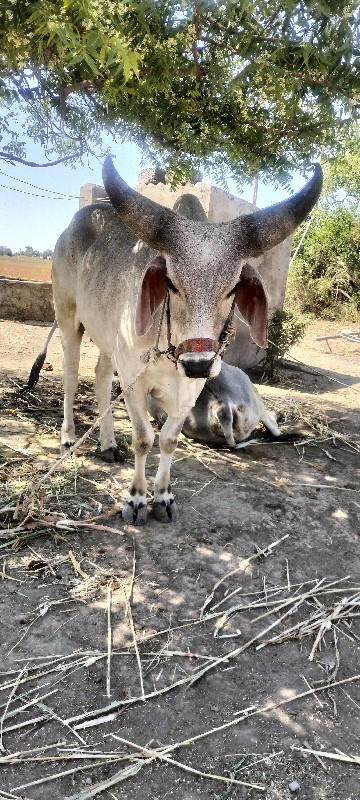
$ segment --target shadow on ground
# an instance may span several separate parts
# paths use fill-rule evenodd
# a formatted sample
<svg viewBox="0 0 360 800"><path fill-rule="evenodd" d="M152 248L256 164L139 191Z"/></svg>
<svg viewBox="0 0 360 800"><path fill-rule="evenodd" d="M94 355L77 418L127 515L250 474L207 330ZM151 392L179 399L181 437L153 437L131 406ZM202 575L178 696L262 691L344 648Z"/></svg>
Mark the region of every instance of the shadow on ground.
<svg viewBox="0 0 360 800"><path fill-rule="evenodd" d="M288 784L299 784L298 796L310 800L355 800L358 796L359 765L323 758L319 761L310 751L359 755L358 706L360 702L358 617L360 584L358 542L360 498L359 463L359 415L334 397L320 411L306 384L295 392L266 388L267 401L278 407L288 425L297 425L304 444L260 444L237 453L212 450L182 438L174 458L173 485L181 510L177 525L162 525L151 518L144 529L125 528L117 509L126 491L132 467L132 451L124 465L109 466L96 459L96 436L45 482L32 516L26 517L22 503L31 483L45 473L56 457L61 415L61 383L48 375L29 400L20 403L3 380L2 441L2 601L2 741L0 794L39 800L53 796L83 800L95 796L125 800L258 798L285 800L293 796ZM79 436L95 416L92 383L82 381L76 410ZM124 442L129 442L130 427L122 405L116 410L116 427ZM180 763L166 763L136 749L135 745L156 749L178 744L164 756ZM149 478L156 473L158 448L149 457ZM230 785L208 775L243 782Z"/></svg>

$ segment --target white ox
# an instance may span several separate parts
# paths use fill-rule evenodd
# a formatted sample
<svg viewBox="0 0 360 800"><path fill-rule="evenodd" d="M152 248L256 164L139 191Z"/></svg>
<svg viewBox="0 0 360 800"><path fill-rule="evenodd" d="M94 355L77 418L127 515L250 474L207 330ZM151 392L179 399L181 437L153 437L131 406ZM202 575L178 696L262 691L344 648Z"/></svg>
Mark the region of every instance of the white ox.
<svg viewBox="0 0 360 800"><path fill-rule="evenodd" d="M64 418L61 435L61 448L71 447L75 438L73 406L77 383L81 339L85 328L100 351L96 372L95 389L100 415L108 409L114 367L118 372L132 426L136 468L122 512L125 522L140 525L147 520L145 463L154 441L154 433L147 410L147 397L151 393L168 415L159 435L160 461L154 484L153 515L163 523L177 518L177 510L170 484L170 465L183 423L196 401L208 377L214 377L220 372L222 333L235 303L249 327L252 338L261 347L266 347L267 303L263 282L256 270L246 263L247 258L256 257L284 240L307 215L318 199L322 184L321 168L317 165L312 178L300 192L284 202L227 223L212 224L196 219L189 219L138 194L122 180L107 156L103 172L104 185L112 204L88 206L78 212L56 245L53 264L54 305L64 353ZM108 412L100 423L100 448L107 460L119 459L112 417ZM168 325L159 326L161 309L165 310L167 304ZM157 344L162 354L146 360Z"/></svg>

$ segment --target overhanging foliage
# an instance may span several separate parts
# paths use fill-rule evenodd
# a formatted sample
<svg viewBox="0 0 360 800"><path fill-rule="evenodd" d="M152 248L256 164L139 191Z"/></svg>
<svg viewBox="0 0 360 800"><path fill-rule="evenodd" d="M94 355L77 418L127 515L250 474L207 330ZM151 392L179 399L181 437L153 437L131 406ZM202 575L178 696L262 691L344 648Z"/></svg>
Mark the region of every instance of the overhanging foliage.
<svg viewBox="0 0 360 800"><path fill-rule="evenodd" d="M358 2L338 0L272 2L247 0L177 2L166 0L2 0L0 12L0 98L3 115L0 129L2 153L26 160L26 134L43 145L49 160L73 156L100 147L102 129L111 130L116 141L130 136L144 146L153 159L174 170L176 180L185 168L197 167L200 161L220 172L229 171L240 180L271 170L272 176L283 182L294 168L304 166L321 151L328 153L337 151L340 134L357 115L360 102L360 50L357 42L360 20ZM26 110L26 123L20 131L15 125L18 109Z"/></svg>

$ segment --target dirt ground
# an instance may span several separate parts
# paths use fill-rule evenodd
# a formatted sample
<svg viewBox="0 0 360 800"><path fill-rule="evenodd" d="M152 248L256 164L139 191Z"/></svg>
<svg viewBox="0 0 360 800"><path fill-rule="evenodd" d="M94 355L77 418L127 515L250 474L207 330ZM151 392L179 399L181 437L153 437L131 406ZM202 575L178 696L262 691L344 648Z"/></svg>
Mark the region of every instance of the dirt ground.
<svg viewBox="0 0 360 800"><path fill-rule="evenodd" d="M12 257L0 257L0 276L31 280L47 281L51 281L51 260L45 260L40 258Z"/></svg>
<svg viewBox="0 0 360 800"><path fill-rule="evenodd" d="M320 336L337 334L345 324L316 322L290 355L318 371L282 370L277 384L258 386L267 403L279 412L283 429L298 432L298 443L263 443L235 452L207 448L182 437L174 458L172 482L180 508L179 523L164 526L150 517L145 528L125 527L117 510L125 493L133 465L129 424L122 402L115 411L116 428L127 459L124 464L106 465L98 458L96 433L83 445L79 456L66 461L39 487L32 513L26 502L31 481L39 481L56 461L61 420L61 349L57 337L48 352L48 366L32 396L22 400L15 396L47 334L45 327L0 321L0 344L2 404L0 423L2 497L0 543L1 557L0 798L80 800L98 796L107 800L233 800L263 798L267 800L359 800L360 740L359 610L360 606L359 512L360 508L359 451L360 344L341 339L316 340ZM78 435L83 434L96 417L92 375L96 354L94 346L85 341L76 411ZM150 485L158 462L157 446L147 462Z"/></svg>

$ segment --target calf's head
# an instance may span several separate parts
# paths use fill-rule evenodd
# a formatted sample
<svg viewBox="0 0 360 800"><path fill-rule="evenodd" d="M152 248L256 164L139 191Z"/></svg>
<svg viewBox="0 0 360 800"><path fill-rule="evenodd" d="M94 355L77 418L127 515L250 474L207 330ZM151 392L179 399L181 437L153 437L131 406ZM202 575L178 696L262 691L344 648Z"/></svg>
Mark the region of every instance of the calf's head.
<svg viewBox="0 0 360 800"><path fill-rule="evenodd" d="M179 369L190 378L214 377L220 370L220 359L216 354L219 338L234 302L249 327L251 338L261 347L266 347L268 309L264 283L258 272L246 262L248 258L257 257L287 238L308 214L320 195L322 184L322 172L319 165L315 166L314 175L302 190L289 199L267 209L260 210L227 223L210 224L198 214L191 219L186 218L176 211L164 207L132 190L118 175L111 160L108 156L103 169L104 186L114 207L125 224L157 253L145 269L140 283L135 314L135 331L138 336L145 335L152 326L154 314L169 291L172 344L176 347Z"/></svg>

